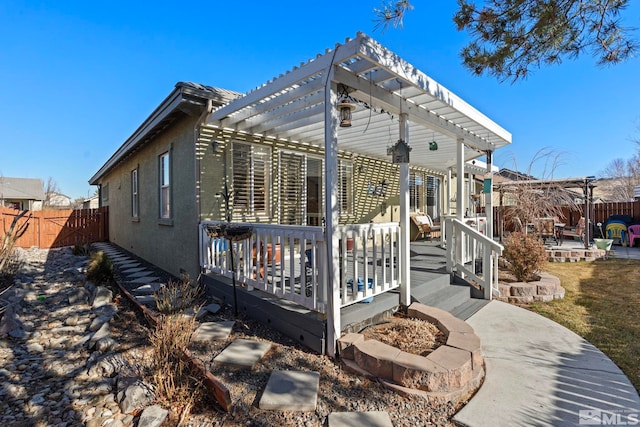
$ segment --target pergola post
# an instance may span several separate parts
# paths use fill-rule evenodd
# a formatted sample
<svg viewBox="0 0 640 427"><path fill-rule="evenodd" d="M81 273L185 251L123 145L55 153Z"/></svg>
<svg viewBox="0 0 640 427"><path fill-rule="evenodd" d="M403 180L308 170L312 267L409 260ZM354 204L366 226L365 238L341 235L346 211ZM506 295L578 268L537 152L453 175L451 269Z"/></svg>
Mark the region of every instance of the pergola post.
<svg viewBox="0 0 640 427"><path fill-rule="evenodd" d="M487 163L487 169L483 183L483 191L485 195L486 234L487 237L493 239L494 220L493 209L493 188L492 155L492 151L487 151L486 155Z"/></svg>
<svg viewBox="0 0 640 427"><path fill-rule="evenodd" d="M464 171L464 140L461 138L457 138L456 143L456 185L457 189L456 204L456 218L461 221L463 220L465 212L465 202L466 198L465 194ZM463 240L463 235L460 229L455 237L456 241L456 249L455 251L458 263L464 259L463 250L466 244ZM464 278L464 272L460 275ZM451 257L450 253L446 256Z"/></svg>
<svg viewBox="0 0 640 427"><path fill-rule="evenodd" d="M410 211L409 190L409 159L407 154L406 158L402 158L399 164L399 193L400 215L400 294L400 301L401 305L409 306L411 302L410 287L410 265L409 261L410 251L409 209ZM400 140L403 140L408 146L409 133L409 129L407 121L407 114L405 113L400 115L399 122L399 128Z"/></svg>
<svg viewBox="0 0 640 427"><path fill-rule="evenodd" d="M466 207L465 201L464 180L465 182L464 161L464 141L462 138L458 138L456 142L456 177L457 175L456 184L457 190L456 203L456 216L458 220L463 220Z"/></svg>
<svg viewBox="0 0 640 427"><path fill-rule="evenodd" d="M338 136L337 132L339 120L339 113L335 106L338 100L335 84L329 83L325 86L325 170L325 228L328 284L330 288L327 293L327 354L331 357L336 356L336 341L341 337L340 298L340 287L339 262L337 250L340 236L337 227L339 223L338 198ZM331 82L333 75L333 67L327 71L329 75L326 81Z"/></svg>

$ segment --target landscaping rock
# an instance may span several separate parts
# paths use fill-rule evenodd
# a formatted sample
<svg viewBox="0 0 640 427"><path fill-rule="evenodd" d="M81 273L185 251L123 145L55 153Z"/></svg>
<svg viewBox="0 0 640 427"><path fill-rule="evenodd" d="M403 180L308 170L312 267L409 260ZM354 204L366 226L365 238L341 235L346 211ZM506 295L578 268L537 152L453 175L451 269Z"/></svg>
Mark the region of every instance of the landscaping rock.
<svg viewBox="0 0 640 427"><path fill-rule="evenodd" d="M121 381L127 384L117 395L116 398L119 403L119 406L122 412L126 414L131 414L145 407L154 401L155 397L151 386L136 378L127 378L122 380L118 379L118 389L121 389Z"/></svg>
<svg viewBox="0 0 640 427"><path fill-rule="evenodd" d="M95 308L103 306L112 302L113 294L111 290L107 288L102 286L98 286L95 290L93 301L92 303L92 307Z"/></svg>
<svg viewBox="0 0 640 427"><path fill-rule="evenodd" d="M146 407L143 411L138 422L138 427L159 427L164 421L168 415L168 411L164 409L157 405Z"/></svg>

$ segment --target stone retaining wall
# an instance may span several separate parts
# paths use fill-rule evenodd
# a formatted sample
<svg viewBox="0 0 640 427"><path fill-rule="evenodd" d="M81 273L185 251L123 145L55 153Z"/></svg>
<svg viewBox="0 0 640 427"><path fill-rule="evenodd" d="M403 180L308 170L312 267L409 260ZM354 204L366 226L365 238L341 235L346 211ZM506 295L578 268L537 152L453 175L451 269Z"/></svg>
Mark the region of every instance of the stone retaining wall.
<svg viewBox="0 0 640 427"><path fill-rule="evenodd" d="M594 261L598 259L606 258L607 254L607 250L595 249L552 249L546 249L550 262L567 262L590 261Z"/></svg>
<svg viewBox="0 0 640 427"><path fill-rule="evenodd" d="M559 278L545 272L540 272L540 281L527 282L499 283L499 295L498 299L512 303L550 302L554 299L562 299L565 294L565 290L561 285Z"/></svg>
<svg viewBox="0 0 640 427"><path fill-rule="evenodd" d="M479 338L468 324L445 311L414 302L408 309L408 316L429 321L437 326L447 337L446 344L439 347L426 357L405 352L391 346L372 339L367 340L362 334L352 333L347 334L338 340L339 354L345 365L360 374L377 377L386 385L402 393L420 395L428 400L442 402L450 401L457 402L466 398L479 387L484 376L484 365Z"/></svg>

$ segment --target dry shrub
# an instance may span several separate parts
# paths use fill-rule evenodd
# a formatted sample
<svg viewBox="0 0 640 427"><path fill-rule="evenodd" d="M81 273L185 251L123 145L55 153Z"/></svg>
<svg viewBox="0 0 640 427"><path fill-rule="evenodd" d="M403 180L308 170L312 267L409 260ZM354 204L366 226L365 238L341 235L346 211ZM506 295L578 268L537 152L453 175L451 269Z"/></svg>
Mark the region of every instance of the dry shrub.
<svg viewBox="0 0 640 427"><path fill-rule="evenodd" d="M515 275L517 280L524 282L534 281L538 279L538 274L546 263L548 259L543 243L535 236L528 235L521 232L513 232L507 238L505 244L505 248L502 255L509 263L509 270Z"/></svg>
<svg viewBox="0 0 640 427"><path fill-rule="evenodd" d="M91 281L96 284L105 284L113 282L113 265L103 251L93 252L91 256L91 260L87 268L86 276L87 280Z"/></svg>
<svg viewBox="0 0 640 427"><path fill-rule="evenodd" d="M198 304L203 293L201 287L192 284L187 276L178 281L171 280L163 287L154 293L156 305L159 312L165 314L171 314L181 312L189 308L194 308Z"/></svg>
<svg viewBox="0 0 640 427"><path fill-rule="evenodd" d="M202 386L201 381L191 375L188 364L183 358L183 350L189 346L195 326L196 321L194 316L179 314L163 315L159 316L155 329L150 336L150 340L153 350L153 373L152 380L154 384L157 398L164 407L171 408L172 415L183 419L187 417L191 409L202 397Z"/></svg>
<svg viewBox="0 0 640 427"><path fill-rule="evenodd" d="M185 360L183 350L189 347L197 323L195 316L185 314L185 310L192 310L195 314L200 307L199 303L202 293L200 286L190 284L189 278L185 276L179 281L170 281L154 294L156 305L161 314L158 318L155 329L151 334L150 339L153 349L153 359L154 371L152 380L155 386L157 398L166 407L171 408L171 414L182 419L186 418L194 404L202 400L202 382L191 375L188 364Z"/></svg>
<svg viewBox="0 0 640 427"><path fill-rule="evenodd" d="M14 276L21 270L24 265L24 261L20 255L14 249L9 253L4 255L5 261L0 272L0 290L4 289L12 285Z"/></svg>

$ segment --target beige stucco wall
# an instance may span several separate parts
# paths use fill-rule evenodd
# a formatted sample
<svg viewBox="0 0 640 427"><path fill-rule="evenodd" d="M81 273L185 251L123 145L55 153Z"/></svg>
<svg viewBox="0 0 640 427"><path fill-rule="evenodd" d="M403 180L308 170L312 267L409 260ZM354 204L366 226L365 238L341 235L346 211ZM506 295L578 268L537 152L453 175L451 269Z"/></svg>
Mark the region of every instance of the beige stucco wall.
<svg viewBox="0 0 640 427"><path fill-rule="evenodd" d="M185 117L168 128L157 138L123 161L101 180L101 185L109 184L109 197L106 203L109 207L109 231L110 241L179 277L182 268L195 280L199 272L198 251L198 220L194 187L195 167L194 135L193 130L195 118ZM159 156L170 149L171 155L171 178L172 220L159 220ZM131 171L138 167L139 191L139 217L135 220L131 214Z"/></svg>

